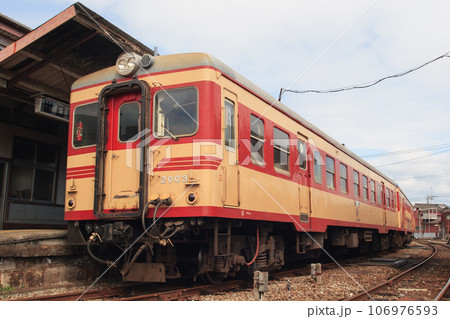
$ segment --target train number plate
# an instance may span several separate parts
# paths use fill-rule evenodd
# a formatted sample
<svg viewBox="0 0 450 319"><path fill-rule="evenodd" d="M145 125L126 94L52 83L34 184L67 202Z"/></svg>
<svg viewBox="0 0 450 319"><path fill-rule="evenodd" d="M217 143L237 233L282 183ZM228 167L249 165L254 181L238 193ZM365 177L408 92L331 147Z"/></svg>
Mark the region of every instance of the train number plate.
<svg viewBox="0 0 450 319"><path fill-rule="evenodd" d="M172 183L178 183L182 182L183 183L187 183L188 181L188 176L186 175L177 175L173 176L162 176L161 179L161 184Z"/></svg>

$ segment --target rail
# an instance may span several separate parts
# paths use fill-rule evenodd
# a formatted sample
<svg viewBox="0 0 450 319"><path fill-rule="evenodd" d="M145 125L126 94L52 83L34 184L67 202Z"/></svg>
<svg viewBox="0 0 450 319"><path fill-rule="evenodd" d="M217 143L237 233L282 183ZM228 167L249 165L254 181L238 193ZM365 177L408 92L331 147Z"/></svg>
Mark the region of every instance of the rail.
<svg viewBox="0 0 450 319"><path fill-rule="evenodd" d="M393 284L403 277L408 274L427 263L429 261L436 255L438 251L436 247L428 243L424 243L432 248L432 253L428 256L422 261L414 266L399 274L388 280L362 292L344 300L345 301L360 301L369 299L372 296L369 294L379 291L385 287Z"/></svg>

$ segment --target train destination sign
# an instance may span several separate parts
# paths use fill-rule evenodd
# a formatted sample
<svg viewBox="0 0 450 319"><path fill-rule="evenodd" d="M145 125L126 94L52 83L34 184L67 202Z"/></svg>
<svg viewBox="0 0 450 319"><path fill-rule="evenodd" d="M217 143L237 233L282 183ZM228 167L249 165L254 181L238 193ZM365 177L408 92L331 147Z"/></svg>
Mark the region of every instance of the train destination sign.
<svg viewBox="0 0 450 319"><path fill-rule="evenodd" d="M45 116L65 122L69 122L69 112L70 110L69 105L52 99L47 97L35 97L35 113L44 115Z"/></svg>

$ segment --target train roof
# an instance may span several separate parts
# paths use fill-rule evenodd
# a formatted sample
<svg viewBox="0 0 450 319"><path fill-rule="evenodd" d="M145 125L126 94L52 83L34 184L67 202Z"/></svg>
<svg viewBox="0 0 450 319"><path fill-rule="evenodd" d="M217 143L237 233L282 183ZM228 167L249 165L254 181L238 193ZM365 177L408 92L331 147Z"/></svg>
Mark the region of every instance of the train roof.
<svg viewBox="0 0 450 319"><path fill-rule="evenodd" d="M141 68L137 71L135 75L140 76L156 73L196 67L207 66L214 68L264 100L272 106L304 126L327 141L335 147L368 168L388 181L398 187L397 183L380 171L318 128L256 85L213 56L205 53L184 53L170 55L156 56L154 64L148 70ZM80 89L84 87L104 82L108 82L114 79L118 80L124 77L115 72L115 66L112 66L81 78L74 82L72 86L72 90Z"/></svg>

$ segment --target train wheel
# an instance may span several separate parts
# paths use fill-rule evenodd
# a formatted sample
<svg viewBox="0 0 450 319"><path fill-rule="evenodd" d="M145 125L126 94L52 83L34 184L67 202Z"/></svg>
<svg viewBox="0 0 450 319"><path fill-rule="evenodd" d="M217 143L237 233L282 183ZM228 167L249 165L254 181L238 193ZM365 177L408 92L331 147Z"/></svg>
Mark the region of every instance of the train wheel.
<svg viewBox="0 0 450 319"><path fill-rule="evenodd" d="M202 279L206 282L216 285L222 282L224 278L220 273L212 272L206 272L206 273L202 275Z"/></svg>

